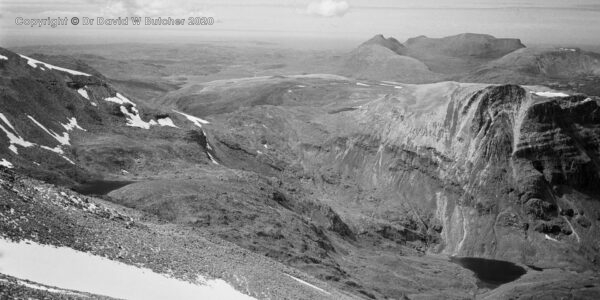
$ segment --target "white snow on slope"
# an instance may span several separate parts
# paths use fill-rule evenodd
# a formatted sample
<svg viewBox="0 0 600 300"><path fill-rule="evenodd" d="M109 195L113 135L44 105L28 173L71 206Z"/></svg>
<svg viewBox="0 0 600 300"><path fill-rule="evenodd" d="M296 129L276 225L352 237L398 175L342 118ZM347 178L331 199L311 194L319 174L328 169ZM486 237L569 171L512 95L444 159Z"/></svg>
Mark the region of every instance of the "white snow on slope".
<svg viewBox="0 0 600 300"><path fill-rule="evenodd" d="M13 242L0 237L0 268L4 274L50 286L125 299L255 299L236 290L226 282L219 279L207 280L200 276L197 280L202 284L195 284L156 273L149 269L136 267L65 247L56 247L45 245L41 245L31 241Z"/></svg>
<svg viewBox="0 0 600 300"><path fill-rule="evenodd" d="M362 86L369 87L370 85L359 82L357 82L356 85L358 86Z"/></svg>
<svg viewBox="0 0 600 300"><path fill-rule="evenodd" d="M564 93L558 92L532 92L536 95L543 97L566 97L570 95Z"/></svg>
<svg viewBox="0 0 600 300"><path fill-rule="evenodd" d="M213 164L219 165L219 164L214 158L211 154L210 152L205 152L208 154L209 158Z"/></svg>
<svg viewBox="0 0 600 300"><path fill-rule="evenodd" d="M545 239L548 240L556 242L561 242L557 240L558 239L553 238L546 234L545 235Z"/></svg>
<svg viewBox="0 0 600 300"><path fill-rule="evenodd" d="M8 120L1 112L0 115L0 119L14 132L11 132L4 127L0 123L0 129L5 132L5 133L9 139L10 146L8 148L17 155L19 151L15 145L26 147L38 146L43 149L51 151L60 155L63 159L67 160L70 164L76 164L64 155L64 151L61 149L60 145L53 148L47 146L39 145L29 142L25 140L20 136L16 135L16 131L12 124ZM70 126L75 126L82 130L85 130L78 126L75 118L71 118L69 124L60 124L66 128ZM59 135L50 133L47 129L40 124L34 119L32 117L28 116L31 119L39 126L43 129L48 133L54 137ZM66 132L67 138L68 143L68 135Z"/></svg>
<svg viewBox="0 0 600 300"><path fill-rule="evenodd" d="M0 166L3 166L7 168L13 168L13 167L12 163L11 163L5 159L3 158L0 162Z"/></svg>
<svg viewBox="0 0 600 300"><path fill-rule="evenodd" d="M4 126L0 125L0 129L5 132L9 140L10 145L9 149L16 154L18 154L18 151L15 145L18 145L24 147L30 147L36 145L32 143L25 140L21 137L16 134L16 131L14 127L2 113L0 113L0 119L14 132L11 132L7 129Z"/></svg>
<svg viewBox="0 0 600 300"><path fill-rule="evenodd" d="M330 293L318 287L300 279L295 277L288 274L286 274L286 275L295 280L301 283L314 289L324 293L330 295Z"/></svg>
<svg viewBox="0 0 600 300"><path fill-rule="evenodd" d="M168 126L176 128L180 128L179 127L175 125L171 118L167 117L165 118L161 118L157 119L158 124L161 126Z"/></svg>
<svg viewBox="0 0 600 300"><path fill-rule="evenodd" d="M62 145L70 145L70 138L68 133L64 132L62 136L58 134L53 131L48 129L31 116L27 114L27 117L31 120L39 127L55 139Z"/></svg>
<svg viewBox="0 0 600 300"><path fill-rule="evenodd" d="M42 285L30 283L23 280L16 280L17 284L33 289L46 291L52 293L63 294L74 295L82 297L86 297L86 295L69 291L65 290L50 288ZM0 282L9 282L8 280L4 279L0 279Z"/></svg>
<svg viewBox="0 0 600 300"><path fill-rule="evenodd" d="M291 75L286 75L283 77L291 78L295 78L299 79L306 78L310 79L313 78L319 79L338 80L343 80L348 82L349 78L339 75L332 74L328 74L314 73L316 74L311 74Z"/></svg>
<svg viewBox="0 0 600 300"><path fill-rule="evenodd" d="M51 69L69 73L73 75L77 75L90 76L92 75L85 73L60 67L55 66L47 63L42 62L26 56L18 54L22 57L26 59L28 64L29 65L34 68L36 68L40 64L47 68L47 69ZM44 70L44 68L40 66L41 69Z"/></svg>
<svg viewBox="0 0 600 300"><path fill-rule="evenodd" d="M139 115L139 111L134 107L130 109L135 113L130 113L126 107L122 106L120 108L121 112L127 116L128 116L127 122L127 126L143 128L144 129L149 129L151 125L154 125L151 123L143 121Z"/></svg>
<svg viewBox="0 0 600 300"><path fill-rule="evenodd" d="M577 51L577 49L571 48L559 48L559 51L575 52Z"/></svg>
<svg viewBox="0 0 600 300"><path fill-rule="evenodd" d="M8 57L1 55L0 56L0 60L8 60Z"/></svg>
<svg viewBox="0 0 600 300"><path fill-rule="evenodd" d="M79 126L77 121L75 117L73 117L67 120L70 122L66 124L60 124L68 131L70 131L74 129L78 129L83 131L87 131L86 130Z"/></svg>
<svg viewBox="0 0 600 300"><path fill-rule="evenodd" d="M87 90L84 89L86 88L81 88L76 91L80 94L80 95L88 100L90 100L88 95Z"/></svg>
<svg viewBox="0 0 600 300"><path fill-rule="evenodd" d="M173 112L180 114L186 117L186 118L197 126L201 128L202 128L202 124L209 124L211 123L207 121L197 117L180 112L176 110L173 110Z"/></svg>
<svg viewBox="0 0 600 300"><path fill-rule="evenodd" d="M106 101L112 102L120 104L124 104L128 103L134 106L136 106L137 105L119 93L116 93L116 97L110 97L103 99Z"/></svg>

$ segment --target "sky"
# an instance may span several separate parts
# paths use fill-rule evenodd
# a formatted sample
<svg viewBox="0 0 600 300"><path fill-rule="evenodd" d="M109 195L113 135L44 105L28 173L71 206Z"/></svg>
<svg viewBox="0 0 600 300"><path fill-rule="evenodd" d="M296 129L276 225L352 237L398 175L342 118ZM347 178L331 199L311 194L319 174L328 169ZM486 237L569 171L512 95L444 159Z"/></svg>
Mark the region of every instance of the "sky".
<svg viewBox="0 0 600 300"><path fill-rule="evenodd" d="M357 0L172 0L168 1L146 0L59 0L55 1L33 0L0 0L0 47L40 44L74 44L134 42L165 43L190 43L214 40L239 40L279 41L283 40L306 41L308 47L332 47L350 44L365 40L376 34L395 37L401 41L416 36L442 37L466 32L491 34L497 37L519 37L525 44L600 45L600 0ZM97 18L125 18L135 16L144 17L180 18L186 20L184 25L134 25L130 22L126 25L97 25ZM67 25L49 26L31 26L32 20L67 17ZM204 17L215 22L211 25L189 25L187 19L191 17ZM96 20L93 25L85 25L81 23L84 17ZM79 17L80 23L74 26L70 23L72 17Z"/></svg>

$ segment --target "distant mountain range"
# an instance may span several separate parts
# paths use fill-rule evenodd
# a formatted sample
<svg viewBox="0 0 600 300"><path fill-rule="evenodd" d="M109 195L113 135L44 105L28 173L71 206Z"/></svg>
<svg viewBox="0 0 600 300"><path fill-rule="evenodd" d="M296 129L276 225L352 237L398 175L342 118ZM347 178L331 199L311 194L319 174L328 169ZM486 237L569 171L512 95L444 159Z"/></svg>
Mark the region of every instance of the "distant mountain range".
<svg viewBox="0 0 600 300"><path fill-rule="evenodd" d="M526 48L519 39L499 38L484 34L465 33L441 38L430 38L423 36L410 38L403 44L392 37L386 38L381 35L376 35L346 55L340 73L357 78L380 80L395 80L412 83L422 83L449 80L468 82L530 84L540 84L595 95L600 93L598 86L600 75L600 54L584 51L577 48Z"/></svg>

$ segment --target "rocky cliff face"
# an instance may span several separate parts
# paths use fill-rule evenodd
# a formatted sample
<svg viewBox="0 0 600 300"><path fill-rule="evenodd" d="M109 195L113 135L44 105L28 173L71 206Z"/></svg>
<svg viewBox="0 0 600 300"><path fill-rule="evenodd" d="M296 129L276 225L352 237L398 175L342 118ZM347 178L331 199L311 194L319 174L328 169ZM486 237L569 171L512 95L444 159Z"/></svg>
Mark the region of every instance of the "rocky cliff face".
<svg viewBox="0 0 600 300"><path fill-rule="evenodd" d="M430 251L456 255L490 257L543 266L576 264L584 266L597 261L596 224L598 211L598 166L599 112L597 99L580 96L550 98L536 95L536 87L523 87L514 85L494 86L446 82L427 85L403 85L390 91L379 90L375 100L356 91L348 97L355 103L346 103L346 109L329 107L329 113L319 113L322 108L316 104L300 112L284 104L278 108L278 115L287 115L285 123L277 123L277 131L262 129L259 140L282 140L273 149L279 159L279 169L297 168L307 180L303 186L314 192L341 214L357 233L375 231L383 235L400 240L419 240L430 246ZM245 149L260 148L241 134L237 140L238 146ZM271 115L275 112L251 109L253 115ZM228 128L237 128L234 123L228 123Z"/></svg>
<svg viewBox="0 0 600 300"><path fill-rule="evenodd" d="M434 85L406 88L400 97L389 97L369 104L355 114L354 124L360 124L349 132L328 142L321 151L305 151L304 164L316 160L319 170L327 169L342 178L349 177L357 181L367 194L381 195L386 212L377 211L365 202L363 209L377 213L386 221L399 222L393 211L414 212L418 229L425 235L430 228L440 232L440 243L436 250L455 255L493 257L530 263L545 263L550 260L560 263L574 260L584 264L587 259L597 261L594 251L598 246L594 238L598 207L598 170L599 109L597 100L583 96L550 99L538 96L519 86L478 86L444 83ZM559 250L565 247L575 252L572 256L560 257Z"/></svg>

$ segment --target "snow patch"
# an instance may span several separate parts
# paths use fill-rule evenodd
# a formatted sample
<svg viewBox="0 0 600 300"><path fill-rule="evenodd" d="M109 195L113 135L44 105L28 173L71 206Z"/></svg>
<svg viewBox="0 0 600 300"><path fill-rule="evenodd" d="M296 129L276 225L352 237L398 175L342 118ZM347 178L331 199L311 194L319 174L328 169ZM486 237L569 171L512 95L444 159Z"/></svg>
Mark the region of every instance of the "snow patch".
<svg viewBox="0 0 600 300"><path fill-rule="evenodd" d="M8 57L1 55L0 56L0 60L8 60Z"/></svg>
<svg viewBox="0 0 600 300"><path fill-rule="evenodd" d="M179 127L175 125L171 118L167 117L165 118L161 118L157 119L158 124L161 126L167 126L176 128L180 128Z"/></svg>
<svg viewBox="0 0 600 300"><path fill-rule="evenodd" d="M214 158L211 154L211 153L207 151L206 154L207 152L208 156L212 163L217 164L215 165L219 165L219 164Z"/></svg>
<svg viewBox="0 0 600 300"><path fill-rule="evenodd" d="M198 276L198 284L180 280L158 273L146 268L140 268L65 247L56 247L40 244L30 241L13 242L0 237L0 268L4 274L55 287L124 299L255 299L236 290L226 282L220 279L206 280L203 276Z"/></svg>
<svg viewBox="0 0 600 300"><path fill-rule="evenodd" d="M574 48L559 48L559 51L575 52L578 50Z"/></svg>
<svg viewBox="0 0 600 300"><path fill-rule="evenodd" d="M130 113L128 109L126 107L122 106L120 108L121 112L127 116L128 116L127 122L127 126L143 128L144 129L149 129L152 124L151 124L147 122L143 121L139 115L139 111L134 107L131 108L134 113Z"/></svg>
<svg viewBox="0 0 600 300"><path fill-rule="evenodd" d="M0 162L0 166L3 166L7 168L12 168L14 167L12 163L11 163L5 159L3 158Z"/></svg>
<svg viewBox="0 0 600 300"><path fill-rule="evenodd" d="M330 293L318 287L300 279L288 274L286 274L286 275L300 283L301 283L314 289L324 293L330 295Z"/></svg>
<svg viewBox="0 0 600 300"><path fill-rule="evenodd" d="M182 115L197 126L201 128L202 128L202 124L209 124L211 123L207 121L197 117L180 112L176 110L173 110L173 112L177 113Z"/></svg>
<svg viewBox="0 0 600 300"><path fill-rule="evenodd" d="M534 94L538 96L551 98L552 97L568 97L569 95L564 93L558 92L533 92Z"/></svg>
<svg viewBox="0 0 600 300"><path fill-rule="evenodd" d="M47 63L42 62L26 56L18 54L23 58L26 59L28 64L29 65L34 68L37 68L39 64L40 64L47 68L48 69L60 71L69 73L73 75L75 75L92 76L89 74L73 70L55 66ZM41 65L40 68L44 69Z"/></svg>
<svg viewBox="0 0 600 300"><path fill-rule="evenodd" d="M70 145L70 138L68 133L64 132L62 136L58 134L51 130L49 130L40 123L30 115L26 116L31 120L39 127L55 139L62 145Z"/></svg>
<svg viewBox="0 0 600 300"><path fill-rule="evenodd" d="M356 85L358 86L362 86L369 87L370 85L359 82L357 82Z"/></svg>
<svg viewBox="0 0 600 300"><path fill-rule="evenodd" d="M130 104L134 106L136 106L136 104L131 101L130 100L119 93L118 94L117 92L115 97L110 97L103 99L106 101L113 102L119 104Z"/></svg>
<svg viewBox="0 0 600 300"><path fill-rule="evenodd" d="M61 148L61 146L65 140L65 135L67 144L69 144L69 138L68 133L64 133L63 137L59 136L53 132L48 131L45 127L38 122L32 117L28 115L28 117L49 134L61 142L61 144L53 148L47 146L39 145L29 142L25 140L21 137L7 130L4 126L0 125L0 129L5 132L5 133L9 139L10 146L7 148L16 154L18 154L18 149L15 145L26 147L38 146L43 149L51 151L60 155L63 159L67 160L70 164L76 164L64 155L64 152ZM0 118L12 131L16 133L16 131L12 125L4 115L0 112ZM72 118L68 124L62 124L65 128L69 127L78 128L84 130L77 125L75 118Z"/></svg>
<svg viewBox="0 0 600 300"><path fill-rule="evenodd" d="M21 280L16 280L16 284L24 286L33 289L46 291L51 293L60 294L64 294L75 295L83 297L86 297L86 295L65 290L56 289L37 284L31 283ZM4 279L0 279L0 282L9 282L9 280Z"/></svg>
<svg viewBox="0 0 600 300"><path fill-rule="evenodd" d="M88 95L87 90L84 89L86 88L81 88L76 91L83 97L88 100L90 100Z"/></svg>
<svg viewBox="0 0 600 300"><path fill-rule="evenodd" d="M546 234L545 235L545 239L548 240L556 242L561 242L557 240L558 239L553 238Z"/></svg>
<svg viewBox="0 0 600 300"><path fill-rule="evenodd" d="M0 113L0 119L14 132L11 132L6 128L4 126L0 125L0 129L5 132L9 140L10 146L9 144L9 149L16 154L18 154L18 151L15 145L18 145L24 147L30 147L36 145L33 143L29 142L25 140L21 137L16 134L16 131L14 127L2 113Z"/></svg>
<svg viewBox="0 0 600 300"><path fill-rule="evenodd" d="M70 122L66 124L60 124L68 131L70 131L76 128L77 129L84 131L86 131L86 130L79 126L75 117L73 117L67 120Z"/></svg>

